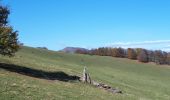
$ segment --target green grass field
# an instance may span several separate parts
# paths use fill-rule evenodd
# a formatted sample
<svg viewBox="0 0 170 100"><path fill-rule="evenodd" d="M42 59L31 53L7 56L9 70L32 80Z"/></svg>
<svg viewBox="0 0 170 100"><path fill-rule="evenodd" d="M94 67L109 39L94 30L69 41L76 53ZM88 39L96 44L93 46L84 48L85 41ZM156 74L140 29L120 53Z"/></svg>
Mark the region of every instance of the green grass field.
<svg viewBox="0 0 170 100"><path fill-rule="evenodd" d="M95 56L76 54L68 54L64 53L45 50L38 49L27 47L23 47L19 52L17 52L15 57L11 58L0 56L0 100L170 100L170 66L165 66L157 65L150 63L146 64L131 60L119 58ZM104 90L96 88L87 84L83 84L77 81L68 81L70 82L55 80L50 80L38 77L31 76L5 69L5 67L9 65L17 67L29 68L36 70L41 70L45 72L63 72L69 75L76 75L81 76L82 71L84 66L87 66L89 72L93 80L99 81L100 82L105 83L111 86L122 90L124 94L112 94Z"/></svg>

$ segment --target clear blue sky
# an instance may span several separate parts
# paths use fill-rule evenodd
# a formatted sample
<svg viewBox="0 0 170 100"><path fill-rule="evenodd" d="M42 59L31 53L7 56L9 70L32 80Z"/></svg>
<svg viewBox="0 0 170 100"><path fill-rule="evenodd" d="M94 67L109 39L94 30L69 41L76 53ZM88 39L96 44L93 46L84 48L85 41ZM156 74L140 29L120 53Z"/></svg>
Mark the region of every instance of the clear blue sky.
<svg viewBox="0 0 170 100"><path fill-rule="evenodd" d="M11 14L9 20L11 25L19 31L19 40L26 45L35 47L42 46L48 47L50 49L54 50L58 50L68 46L92 48L104 46L111 46L134 47L142 47L152 49L159 49L170 50L170 0L2 0L4 4L7 4L11 10Z"/></svg>

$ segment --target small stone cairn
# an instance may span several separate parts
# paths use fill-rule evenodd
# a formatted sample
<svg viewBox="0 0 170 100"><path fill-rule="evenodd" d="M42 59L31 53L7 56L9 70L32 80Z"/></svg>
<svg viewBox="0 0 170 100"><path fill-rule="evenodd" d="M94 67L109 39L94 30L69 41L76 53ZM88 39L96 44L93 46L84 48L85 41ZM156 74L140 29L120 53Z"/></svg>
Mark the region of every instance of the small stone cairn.
<svg viewBox="0 0 170 100"><path fill-rule="evenodd" d="M90 84L98 88L104 89L105 90L114 94L117 93L122 93L122 91L118 89L112 88L111 86L101 83L97 82L93 80L92 81L89 73L87 73L87 67L84 67L82 79L81 77L81 81L84 83Z"/></svg>

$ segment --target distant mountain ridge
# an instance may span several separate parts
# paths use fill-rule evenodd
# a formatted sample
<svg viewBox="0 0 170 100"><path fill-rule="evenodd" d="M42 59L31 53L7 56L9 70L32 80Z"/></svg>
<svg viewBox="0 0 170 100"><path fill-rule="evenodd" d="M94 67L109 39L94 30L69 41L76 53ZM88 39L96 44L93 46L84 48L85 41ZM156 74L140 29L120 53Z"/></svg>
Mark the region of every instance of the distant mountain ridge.
<svg viewBox="0 0 170 100"><path fill-rule="evenodd" d="M74 53L79 50L84 51L88 51L88 49L77 47L67 47L59 51L69 53Z"/></svg>

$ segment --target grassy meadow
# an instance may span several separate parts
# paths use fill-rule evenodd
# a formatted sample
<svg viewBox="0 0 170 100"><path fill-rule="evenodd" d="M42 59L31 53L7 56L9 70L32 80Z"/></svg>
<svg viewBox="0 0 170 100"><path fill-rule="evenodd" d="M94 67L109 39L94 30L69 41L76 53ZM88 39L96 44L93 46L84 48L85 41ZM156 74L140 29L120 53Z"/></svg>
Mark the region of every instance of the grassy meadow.
<svg viewBox="0 0 170 100"><path fill-rule="evenodd" d="M117 58L102 56L95 56L76 54L68 54L60 52L51 51L28 47L23 47L15 54L17 55L11 58L0 56L0 100L170 100L170 66L164 65L157 65L150 63L140 63L134 60L130 60L121 58ZM84 66L87 66L89 72L93 80L107 84L111 86L119 89L123 91L123 94L112 94L104 90L96 88L92 86L82 83L78 81L64 81L56 79L47 79L33 75L25 75L21 72L15 72L14 70L6 69L9 64L10 67L15 66L16 69L17 66L22 68L34 69L35 73L41 73L41 71L46 72L52 73L63 72L69 75L74 75L81 76Z"/></svg>

